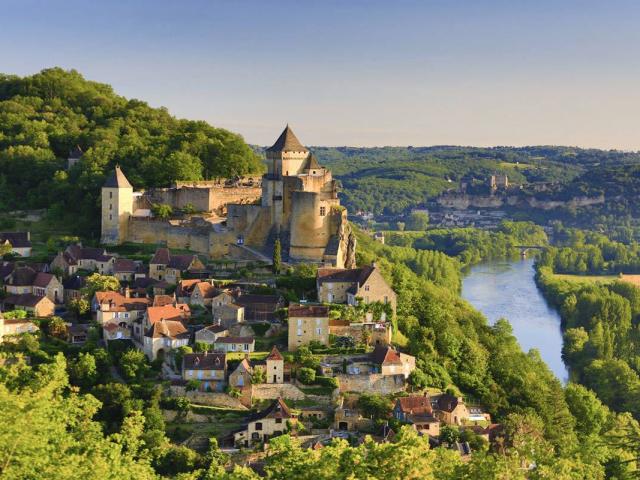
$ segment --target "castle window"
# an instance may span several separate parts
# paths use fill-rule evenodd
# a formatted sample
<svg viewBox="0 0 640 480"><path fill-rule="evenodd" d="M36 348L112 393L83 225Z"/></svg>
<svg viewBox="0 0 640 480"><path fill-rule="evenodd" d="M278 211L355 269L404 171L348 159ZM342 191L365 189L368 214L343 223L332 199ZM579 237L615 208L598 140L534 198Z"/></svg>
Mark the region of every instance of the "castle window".
<svg viewBox="0 0 640 480"><path fill-rule="evenodd" d="M109 198L112 199L113 197L113 192L109 192Z"/></svg>
<svg viewBox="0 0 640 480"><path fill-rule="evenodd" d="M109 218L110 222L112 220L112 216L110 213Z"/></svg>
<svg viewBox="0 0 640 480"><path fill-rule="evenodd" d="M112 210L112 204L109 204L109 210Z"/></svg>
<svg viewBox="0 0 640 480"><path fill-rule="evenodd" d="M320 216L325 216L326 214L326 207L322 206L321 208L320 206Z"/></svg>

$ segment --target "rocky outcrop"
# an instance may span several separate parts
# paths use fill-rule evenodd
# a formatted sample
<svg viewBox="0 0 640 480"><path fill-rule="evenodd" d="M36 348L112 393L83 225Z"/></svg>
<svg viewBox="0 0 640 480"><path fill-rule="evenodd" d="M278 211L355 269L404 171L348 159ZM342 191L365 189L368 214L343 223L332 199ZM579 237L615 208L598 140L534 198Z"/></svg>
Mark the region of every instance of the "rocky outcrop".
<svg viewBox="0 0 640 480"><path fill-rule="evenodd" d="M575 197L568 200L539 200L534 197L522 195L472 195L457 193L446 193L436 199L437 203L446 208L450 208L458 210L464 210L476 208L500 208L504 206L509 206L527 208L527 207L544 210L550 210L558 208L575 208L601 204L605 203L605 196L601 195L593 197Z"/></svg>

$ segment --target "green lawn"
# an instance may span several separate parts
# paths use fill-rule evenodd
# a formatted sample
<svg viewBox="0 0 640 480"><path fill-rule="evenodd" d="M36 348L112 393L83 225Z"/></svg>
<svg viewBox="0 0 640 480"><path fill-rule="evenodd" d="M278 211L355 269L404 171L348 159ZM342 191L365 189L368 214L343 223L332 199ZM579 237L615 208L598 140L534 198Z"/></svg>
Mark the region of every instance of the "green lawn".
<svg viewBox="0 0 640 480"><path fill-rule="evenodd" d="M616 275L585 275L563 274L554 274L554 277L559 280L563 280L572 282L589 283L594 283L598 282L605 283L610 283L620 278Z"/></svg>

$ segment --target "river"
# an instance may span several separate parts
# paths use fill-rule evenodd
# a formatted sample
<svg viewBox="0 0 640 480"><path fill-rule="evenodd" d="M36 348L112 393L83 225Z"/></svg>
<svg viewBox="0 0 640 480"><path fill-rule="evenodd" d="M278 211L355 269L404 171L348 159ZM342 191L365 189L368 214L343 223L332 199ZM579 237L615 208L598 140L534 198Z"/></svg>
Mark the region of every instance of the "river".
<svg viewBox="0 0 640 480"><path fill-rule="evenodd" d="M535 284L534 276L533 259L488 262L474 266L463 280L462 297L485 315L491 324L501 318L506 318L512 326L515 335L524 351L534 348L538 349L542 358L561 381L566 382L568 375L567 370L561 358L562 340L559 314L549 306Z"/></svg>

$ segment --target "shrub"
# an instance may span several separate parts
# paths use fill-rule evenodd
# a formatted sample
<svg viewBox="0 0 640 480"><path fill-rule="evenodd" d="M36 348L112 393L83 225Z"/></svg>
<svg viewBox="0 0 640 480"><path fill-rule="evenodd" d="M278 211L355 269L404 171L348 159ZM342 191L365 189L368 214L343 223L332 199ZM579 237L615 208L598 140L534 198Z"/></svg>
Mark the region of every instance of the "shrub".
<svg viewBox="0 0 640 480"><path fill-rule="evenodd" d="M316 384L326 387L332 388L333 389L338 388L339 384L338 385L338 380L334 377L320 376L316 376L315 379Z"/></svg>
<svg viewBox="0 0 640 480"><path fill-rule="evenodd" d="M303 367L298 370L297 376L299 381L305 385L309 385L314 383L316 379L316 371L310 368Z"/></svg>

